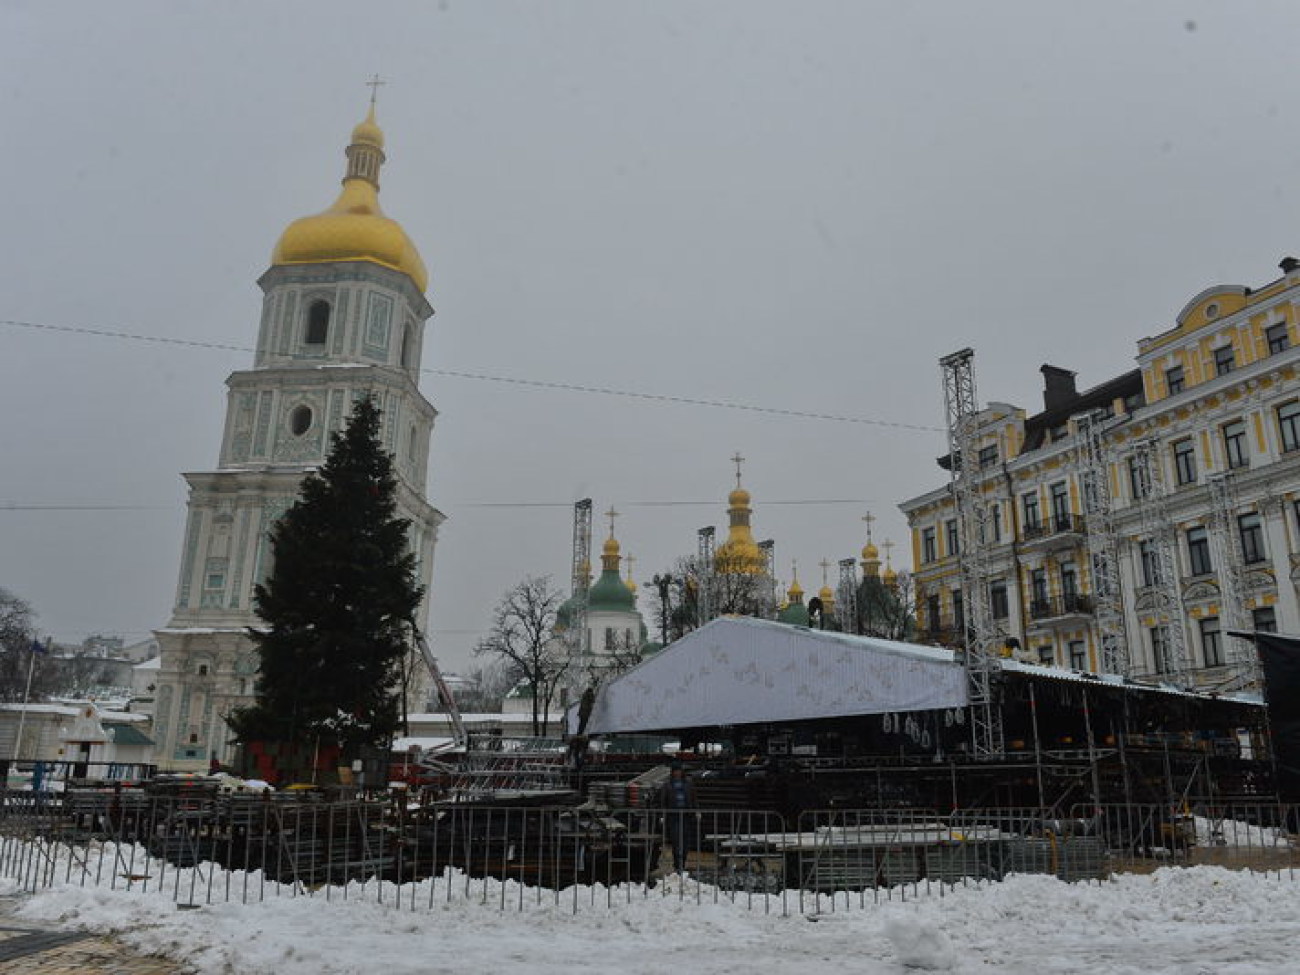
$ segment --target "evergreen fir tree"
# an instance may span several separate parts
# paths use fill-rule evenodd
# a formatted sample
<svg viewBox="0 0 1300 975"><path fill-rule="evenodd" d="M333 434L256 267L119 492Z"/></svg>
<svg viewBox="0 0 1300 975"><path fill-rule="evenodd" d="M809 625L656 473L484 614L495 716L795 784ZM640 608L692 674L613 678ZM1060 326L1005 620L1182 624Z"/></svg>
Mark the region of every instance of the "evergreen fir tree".
<svg viewBox="0 0 1300 975"><path fill-rule="evenodd" d="M301 750L338 744L345 758L354 758L364 747L386 747L401 726L400 685L408 650L409 628L423 591L416 581L416 561L408 546L408 521L397 517L392 457L382 447L379 437L381 411L369 396L358 401L344 430L333 435L331 451L321 469L303 480L299 500L274 524L270 537L274 571L265 584L255 587L255 609L265 626L249 631L261 657L254 704L233 714L229 723L240 741L260 740L290 743Z"/></svg>

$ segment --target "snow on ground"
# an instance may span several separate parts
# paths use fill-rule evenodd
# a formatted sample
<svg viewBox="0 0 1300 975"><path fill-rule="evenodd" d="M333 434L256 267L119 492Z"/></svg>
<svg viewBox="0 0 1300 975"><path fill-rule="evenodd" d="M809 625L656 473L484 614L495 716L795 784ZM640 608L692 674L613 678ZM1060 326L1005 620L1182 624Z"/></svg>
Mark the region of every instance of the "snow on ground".
<svg viewBox="0 0 1300 975"><path fill-rule="evenodd" d="M463 885L439 886L430 907L428 886L416 885L416 906L392 907L393 887L385 890L387 905L376 904L376 884L341 896L281 897L258 903L213 904L181 911L170 896L70 886L30 895L17 910L18 917L116 936L143 952L166 955L206 975L339 975L518 971L530 975L569 975L584 971L697 975L799 973L967 973L1235 975L1294 972L1300 935L1300 878L1201 866L1119 877L1101 884L1066 884L1047 876L1023 875L999 883L931 891L845 909L804 917L792 895L790 917L715 898L713 889L671 879L651 890L619 888L607 907L605 890L578 890L580 909L574 914L571 890L556 904L549 893L539 905L529 890L521 908L514 887L503 911L499 899L464 898ZM13 882L0 879L0 893L13 892Z"/></svg>

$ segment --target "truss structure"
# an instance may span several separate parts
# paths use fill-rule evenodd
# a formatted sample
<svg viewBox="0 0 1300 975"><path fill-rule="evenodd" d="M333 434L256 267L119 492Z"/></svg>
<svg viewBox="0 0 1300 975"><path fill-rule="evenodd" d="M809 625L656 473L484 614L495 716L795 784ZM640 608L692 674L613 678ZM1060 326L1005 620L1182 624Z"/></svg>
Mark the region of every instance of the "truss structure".
<svg viewBox="0 0 1300 975"><path fill-rule="evenodd" d="M698 579L697 605L698 609L698 625L702 626L708 623L713 617L712 599L714 584L714 570L716 530L715 526L706 526L698 530L698 565L697 569Z"/></svg>
<svg viewBox="0 0 1300 975"><path fill-rule="evenodd" d="M951 480L950 488L959 527L959 559L964 609L965 666L967 675L973 751L977 757L999 756L1005 751L999 702L995 699L996 677L1002 667L997 652L999 640L993 617L988 587L989 577L986 537L987 510L979 491L977 464L979 421L972 349L966 348L941 359Z"/></svg>
<svg viewBox="0 0 1300 975"><path fill-rule="evenodd" d="M1220 585L1220 639L1226 641L1227 662L1233 673L1232 682L1236 687L1259 686L1260 678L1253 642L1245 638L1227 635L1232 631L1249 632L1255 628L1246 611L1247 583L1245 573L1245 560L1237 517L1238 506L1232 472L1227 472L1207 478L1211 502L1211 536L1213 540Z"/></svg>
<svg viewBox="0 0 1300 975"><path fill-rule="evenodd" d="M590 651L587 641L587 626L588 592L591 567L592 499L586 498L576 502L574 506L571 581L571 614L569 628L569 649L571 661L583 660ZM579 680L580 676L577 671L584 668L575 668L571 671L574 680Z"/></svg>
<svg viewBox="0 0 1300 975"><path fill-rule="evenodd" d="M839 561L839 579L837 588L836 605L838 618L842 632L855 634L859 632L859 620L857 602L858 589L856 563L852 557Z"/></svg>
<svg viewBox="0 0 1300 975"><path fill-rule="evenodd" d="M1154 640L1155 666L1180 686L1190 687L1192 683L1191 666L1187 646L1185 616L1175 558L1177 540L1169 510L1158 444L1154 439L1138 442L1130 458L1134 497L1140 520L1140 536L1148 546L1144 569L1150 581L1149 590L1155 604L1159 632L1163 634L1163 646Z"/></svg>
<svg viewBox="0 0 1300 975"><path fill-rule="evenodd" d="M1124 613L1123 592L1119 568L1119 539L1112 506L1111 475L1112 458L1105 439L1105 413L1098 411L1076 418L1079 440L1078 472L1083 498L1087 544L1091 570L1096 622L1099 638L1099 665L1102 672L1127 676L1130 668Z"/></svg>

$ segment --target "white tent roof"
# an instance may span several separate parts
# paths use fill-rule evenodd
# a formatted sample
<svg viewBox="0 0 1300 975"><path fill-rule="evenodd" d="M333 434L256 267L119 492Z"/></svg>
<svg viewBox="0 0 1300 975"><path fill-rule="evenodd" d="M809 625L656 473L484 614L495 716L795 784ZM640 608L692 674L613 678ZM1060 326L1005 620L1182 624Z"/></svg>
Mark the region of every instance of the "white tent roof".
<svg viewBox="0 0 1300 975"><path fill-rule="evenodd" d="M951 651L798 627L753 618L729 617L712 621L606 685L598 694L586 732L597 734L824 718L960 707L967 703L966 675ZM570 720L576 725L576 711L570 711Z"/></svg>

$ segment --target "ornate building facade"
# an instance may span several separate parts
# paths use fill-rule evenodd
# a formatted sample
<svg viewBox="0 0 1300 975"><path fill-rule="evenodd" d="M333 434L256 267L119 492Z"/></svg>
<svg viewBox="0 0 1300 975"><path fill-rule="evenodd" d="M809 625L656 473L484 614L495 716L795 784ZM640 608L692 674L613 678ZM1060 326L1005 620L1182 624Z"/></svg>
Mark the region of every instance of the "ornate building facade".
<svg viewBox="0 0 1300 975"><path fill-rule="evenodd" d="M1300 348L1300 262L1289 258L1281 263L1282 276L1258 289L1236 286L1211 287L1190 300L1167 331L1138 341L1137 368L1081 393L1069 371L1045 365L1044 410L1033 415L1008 404L991 402L979 413L978 456L957 461L975 465L977 501L983 508L988 572L984 597L1008 653L1089 672L1119 670L1129 676L1225 690L1253 683L1253 649L1229 630L1300 630ZM900 504L911 528L921 639L959 646L965 617L958 562L962 544L951 494L946 485Z"/></svg>
<svg viewBox="0 0 1300 975"><path fill-rule="evenodd" d="M253 365L229 376L225 427L215 469L184 474L189 490L188 511L174 612L167 626L155 632L162 650L155 705L156 760L161 767L182 770L206 769L211 759L229 759L228 731L223 718L232 708L251 700L258 660L245 630L259 623L253 609L253 587L270 572L268 533L275 520L296 500L303 477L322 463L356 399L370 394L382 409L382 442L395 458L400 516L411 520L411 543L426 592L424 618L438 526L444 518L425 498L430 439L437 413L417 387L425 327L434 312L425 296L429 277L418 252L400 225L383 214L378 199L384 137L374 118L373 101L367 118L353 129L341 193L329 210L290 223L275 246L269 270L257 281L265 294Z"/></svg>

